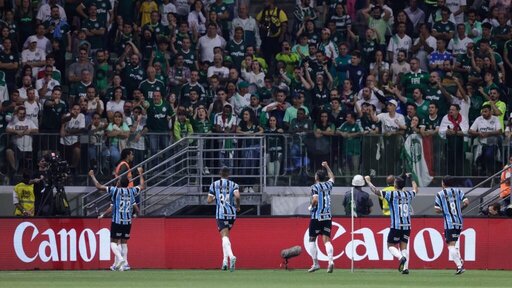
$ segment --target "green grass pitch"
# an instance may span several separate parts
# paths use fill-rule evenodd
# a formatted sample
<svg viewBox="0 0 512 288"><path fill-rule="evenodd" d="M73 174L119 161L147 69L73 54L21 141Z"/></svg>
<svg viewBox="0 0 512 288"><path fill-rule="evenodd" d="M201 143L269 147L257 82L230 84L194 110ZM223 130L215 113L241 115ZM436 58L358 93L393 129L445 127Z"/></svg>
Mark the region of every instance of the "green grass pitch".
<svg viewBox="0 0 512 288"><path fill-rule="evenodd" d="M391 287L450 287L511 287L512 275L510 271L467 271L462 275L454 276L454 270L412 270L410 275L401 275L395 270L357 270L353 273L347 270L336 269L333 274L327 274L324 269L313 273L308 273L304 270L238 270L234 272L211 270L135 270L122 272L102 271L0 271L0 287L15 287L19 288L24 287L36 288L55 287L77 288L84 287L90 288L103 287L113 288L118 287L126 288L133 287L153 288L158 287L182 287L193 288L197 287L218 288L281 287L376 287L380 288Z"/></svg>

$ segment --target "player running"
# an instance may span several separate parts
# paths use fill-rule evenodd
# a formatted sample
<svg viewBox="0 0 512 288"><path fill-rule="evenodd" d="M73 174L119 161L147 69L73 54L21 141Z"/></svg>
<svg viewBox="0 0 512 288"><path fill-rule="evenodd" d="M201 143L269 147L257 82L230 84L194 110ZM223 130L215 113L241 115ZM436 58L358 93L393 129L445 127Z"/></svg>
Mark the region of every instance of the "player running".
<svg viewBox="0 0 512 288"><path fill-rule="evenodd" d="M331 193L335 179L335 177L327 162L322 162L322 165L325 169L318 170L315 175L315 184L311 186L311 204L309 208L311 212L311 218L309 226L309 247L313 263L312 267L307 272L314 272L320 269L317 257L317 249L316 240L317 236L321 234L325 246L329 261L327 272L332 273L334 268L333 255L333 247L330 240L332 222L331 217Z"/></svg>
<svg viewBox="0 0 512 288"><path fill-rule="evenodd" d="M408 266L409 264L409 256L407 248L407 244L410 236L411 222L410 212L411 211L411 202L418 192L418 187L415 181L412 178L412 183L413 191L407 191L404 189L406 180L402 177L395 177L394 190L390 191L379 190L372 184L370 176L365 176L366 181L374 194L387 200L389 204L391 223L391 225L387 240L388 245L388 249L393 256L400 260L398 271L404 274L409 274ZM399 244L400 251L396 248L396 244ZM405 174L409 177L410 177L410 174Z"/></svg>
<svg viewBox="0 0 512 288"><path fill-rule="evenodd" d="M459 252L455 245L459 238L463 227L463 219L461 211L468 206L469 202L464 193L458 188L452 188L454 178L450 176L445 176L442 181L443 190L438 192L435 199L435 211L439 214L443 214L445 234L445 239L448 246L449 255L451 256L457 267L455 275L459 275L465 272L463 261Z"/></svg>
<svg viewBox="0 0 512 288"><path fill-rule="evenodd" d="M221 178L210 185L207 202L212 203L215 199L216 207L216 216L217 226L221 236L222 242L223 255L222 270L227 270L228 266L228 256L229 258L230 264L229 268L232 273L235 269L236 258L232 251L229 236L230 231L232 228L236 219L236 212L240 212L240 202L239 185L236 183L228 179L229 175L229 170L227 167L223 167L220 172L220 176Z"/></svg>
<svg viewBox="0 0 512 288"><path fill-rule="evenodd" d="M137 167L140 177L140 185L135 187L126 188L129 184L128 178L124 177L119 180L116 187L112 186L105 186L99 183L95 177L93 169L88 173L97 189L101 191L106 192L111 196L112 210L111 239L111 249L115 256L115 261L111 269L112 270L124 271L128 252L127 241L130 239L131 223L133 211L134 209L138 215L139 209L136 203L136 196L144 187L143 167ZM123 245L125 249L121 249L122 245Z"/></svg>

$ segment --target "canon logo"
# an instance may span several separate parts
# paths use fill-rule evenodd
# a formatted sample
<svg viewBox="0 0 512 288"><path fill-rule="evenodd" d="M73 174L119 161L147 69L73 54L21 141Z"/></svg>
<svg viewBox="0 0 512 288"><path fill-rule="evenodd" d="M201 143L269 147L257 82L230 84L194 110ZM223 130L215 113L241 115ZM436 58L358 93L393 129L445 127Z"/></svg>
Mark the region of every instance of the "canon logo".
<svg viewBox="0 0 512 288"><path fill-rule="evenodd" d="M56 233L52 229L48 229L39 234L39 230L32 222L23 222L17 226L13 239L15 253L20 260L26 263L34 262L38 257L42 262L77 261L78 254L81 260L85 262L90 262L95 258L97 253L99 253L99 261L110 261L110 231L106 228L101 229L95 233L90 229L86 228L78 235L75 229L66 230L62 229ZM29 240L31 247L38 247L37 252L33 252L29 256L23 244L28 244L26 240ZM30 229L32 231L30 236L25 235L25 233L30 233ZM56 234L59 238L58 242Z"/></svg>
<svg viewBox="0 0 512 288"><path fill-rule="evenodd" d="M369 228L362 228L354 231L355 238L361 238L355 235L363 235L361 239L350 240L350 231L348 231L340 224L333 221L332 226L338 228L336 232L331 236L335 250L334 259L335 260L345 255L350 259L354 259L354 261L360 261L366 258L371 261L386 260L394 260L387 248L387 236L390 229L387 228L377 232L378 236L376 238L374 232ZM440 232L433 228L424 228L417 233L414 237L411 236L408 249L423 261L428 262L434 261L440 257L444 248L444 237ZM469 228L462 231L461 236L465 241L464 252L464 261L476 261L476 230ZM328 261L328 256L319 248L318 241L318 236L317 241L318 260L323 261ZM309 229L307 229L304 235L304 246L307 252L311 255L308 244L309 240ZM337 239L345 234L347 234L345 238L347 239L345 245ZM352 255L352 246L353 244L356 252ZM457 248L460 248L460 240L457 244ZM335 251L341 249L343 250L337 254ZM360 255L358 251L359 246L365 249L359 249ZM409 249L412 243L413 250ZM383 252L379 256L379 251ZM426 252L431 250L430 254ZM449 260L452 260L450 256Z"/></svg>

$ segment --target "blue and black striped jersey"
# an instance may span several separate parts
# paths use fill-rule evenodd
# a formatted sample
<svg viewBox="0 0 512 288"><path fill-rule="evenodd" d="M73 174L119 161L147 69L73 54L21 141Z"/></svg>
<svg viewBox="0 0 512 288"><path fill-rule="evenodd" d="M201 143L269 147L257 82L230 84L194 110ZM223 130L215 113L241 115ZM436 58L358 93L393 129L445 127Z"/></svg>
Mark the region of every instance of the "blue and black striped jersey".
<svg viewBox="0 0 512 288"><path fill-rule="evenodd" d="M209 194L215 197L216 203L216 219L228 220L232 219L236 219L236 208L234 196L234 191L239 190L239 185L232 181L227 179L221 179L216 181L210 185Z"/></svg>
<svg viewBox="0 0 512 288"><path fill-rule="evenodd" d="M467 199L464 193L458 188L447 188L438 192L435 199L435 207L441 209L443 213L444 223L444 229L462 229L463 225L462 208L464 199Z"/></svg>
<svg viewBox="0 0 512 288"><path fill-rule="evenodd" d="M112 210L112 222L119 224L131 224L131 222L133 211L133 207L136 203L135 197L140 191L140 187L122 188L110 186L107 189L107 193L111 196Z"/></svg>
<svg viewBox="0 0 512 288"><path fill-rule="evenodd" d="M332 216L331 213L331 193L333 186L334 182L330 179L325 182L320 182L315 184L311 186L311 195L313 198L316 194L318 197L318 204L312 208L311 213L311 219L324 220L330 220Z"/></svg>
<svg viewBox="0 0 512 288"><path fill-rule="evenodd" d="M411 226L411 210L412 212L411 204L412 200L416 195L416 191L381 191L381 196L388 201L389 205L391 221L391 228L402 230L409 230Z"/></svg>

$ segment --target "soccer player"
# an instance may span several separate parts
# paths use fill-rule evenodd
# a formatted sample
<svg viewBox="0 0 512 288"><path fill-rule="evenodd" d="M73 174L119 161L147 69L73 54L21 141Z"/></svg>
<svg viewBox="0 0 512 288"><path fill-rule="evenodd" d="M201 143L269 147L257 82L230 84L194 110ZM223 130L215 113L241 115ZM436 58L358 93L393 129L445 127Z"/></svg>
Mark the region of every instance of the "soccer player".
<svg viewBox="0 0 512 288"><path fill-rule="evenodd" d="M138 215L139 209L135 201L136 196L144 187L143 167L138 167L137 169L140 176L140 182L139 186L128 188L129 181L127 177L122 177L117 183L117 187L111 186L105 186L99 183L95 177L93 169L88 173L97 189L101 191L106 192L111 196L112 208L111 241L111 248L116 258L111 270L115 270L124 271L128 252L127 242L130 237L131 223L133 211L134 209Z"/></svg>
<svg viewBox="0 0 512 288"><path fill-rule="evenodd" d="M316 240L317 236L321 234L327 253L329 261L327 272L332 273L334 268L333 255L333 248L330 237L332 224L331 217L331 201L330 197L334 182L335 177L327 162L322 162L322 166L326 169L319 169L315 175L315 184L311 186L311 204L309 208L311 212L311 218L309 226L309 246L313 263L312 267L307 272L314 272L320 269L317 257L317 251Z"/></svg>
<svg viewBox="0 0 512 288"><path fill-rule="evenodd" d="M453 177L449 176L445 176L442 181L442 190L437 193L435 200L435 211L439 214L443 213L445 234L445 239L448 246L449 253L456 265L457 269L455 274L459 275L465 272L462 259L458 249L455 246L460 236L463 225L463 219L461 211L468 206L469 202L464 193L458 188L451 187L453 184Z"/></svg>
<svg viewBox="0 0 512 288"><path fill-rule="evenodd" d="M217 180L210 185L207 202L212 203L215 199L216 207L216 216L217 226L221 236L222 242L223 255L222 270L227 270L228 266L228 256L229 258L230 264L229 268L232 273L235 269L236 258L234 255L231 248L231 243L229 239L229 233L233 226L236 219L236 212L240 212L240 200L239 185L229 179L229 168L223 167L220 171L220 175L221 179Z"/></svg>
<svg viewBox="0 0 512 288"><path fill-rule="evenodd" d="M412 199L418 194L418 187L415 181L412 179L413 191L408 191L404 190L406 179L400 176L395 178L394 187L394 191L386 191L377 189L372 183L370 176L365 176L366 181L373 193L380 197L384 198L388 201L390 210L391 225L387 240L388 245L388 249L393 256L400 260L398 271L404 274L409 274L408 266L409 262L408 260L409 256L407 248L407 244L409 240L411 225L411 219L410 215ZM400 250L397 249L396 244L399 244ZM408 179L411 174L406 174Z"/></svg>

